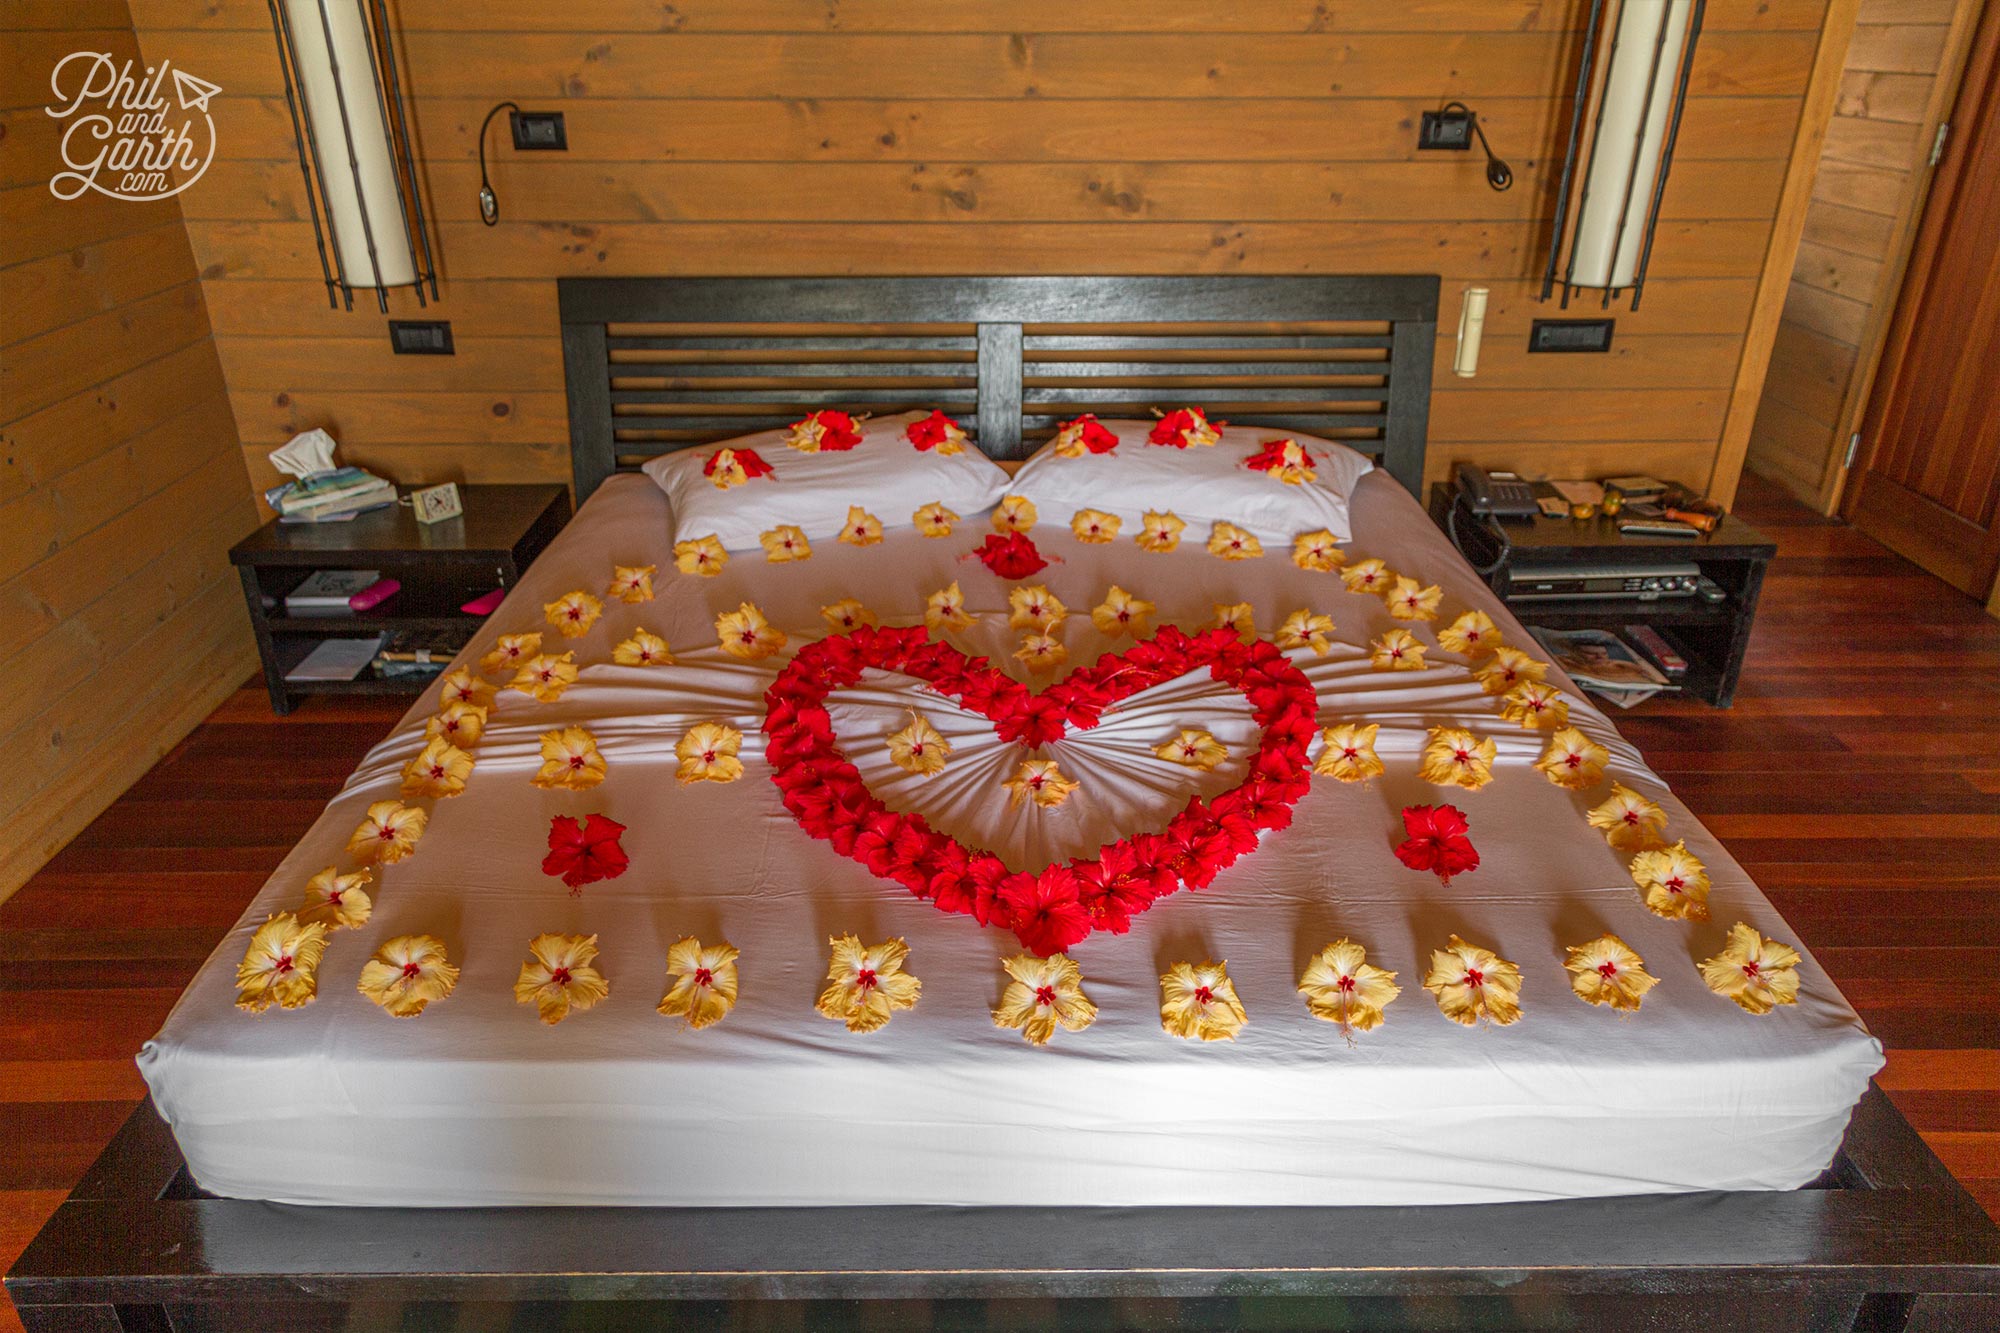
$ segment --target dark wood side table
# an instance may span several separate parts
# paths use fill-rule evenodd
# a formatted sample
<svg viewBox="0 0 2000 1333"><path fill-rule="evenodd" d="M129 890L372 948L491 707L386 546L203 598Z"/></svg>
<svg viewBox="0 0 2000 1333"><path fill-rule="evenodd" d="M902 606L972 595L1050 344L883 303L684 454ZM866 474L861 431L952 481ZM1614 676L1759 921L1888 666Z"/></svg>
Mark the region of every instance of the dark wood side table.
<svg viewBox="0 0 2000 1333"><path fill-rule="evenodd" d="M1726 709L1733 702L1765 573L1776 552L1776 544L1734 516L1725 516L1715 531L1694 539L1625 537L1611 518L1506 520L1501 526L1509 542L1505 553L1484 522L1472 519L1459 507L1455 540L1476 569L1499 563L1486 579L1524 624L1555 629L1601 628L1618 634L1628 625L1645 624L1659 632L1690 664L1678 692ZM1523 598L1521 566L1560 573L1588 569L1627 570L1691 563L1722 596ZM1456 488L1440 482L1431 490L1430 515L1445 531Z"/></svg>
<svg viewBox="0 0 2000 1333"><path fill-rule="evenodd" d="M481 621L457 608L494 587L509 587L570 519L569 490L558 484L460 486L464 514L432 525L419 524L405 505L380 509L343 523L283 525L274 520L233 547L229 556L239 571L274 712L287 714L301 696L312 694L416 694L428 683L428 676L377 678L368 672L347 681L287 681L286 676L324 639L373 635L388 630L442 631L476 627ZM288 616L283 599L315 570L374 569L404 585L396 595L367 612L339 617Z"/></svg>

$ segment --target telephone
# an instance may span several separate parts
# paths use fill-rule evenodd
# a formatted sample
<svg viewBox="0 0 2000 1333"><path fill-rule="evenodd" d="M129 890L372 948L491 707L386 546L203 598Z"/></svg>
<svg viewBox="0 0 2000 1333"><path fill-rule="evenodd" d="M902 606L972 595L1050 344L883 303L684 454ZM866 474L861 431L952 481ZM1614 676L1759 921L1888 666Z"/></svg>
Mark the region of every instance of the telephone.
<svg viewBox="0 0 2000 1333"><path fill-rule="evenodd" d="M1496 478L1475 464L1461 462L1455 466L1455 483L1467 507L1476 516L1502 518L1533 518L1540 512L1530 484L1513 477Z"/></svg>

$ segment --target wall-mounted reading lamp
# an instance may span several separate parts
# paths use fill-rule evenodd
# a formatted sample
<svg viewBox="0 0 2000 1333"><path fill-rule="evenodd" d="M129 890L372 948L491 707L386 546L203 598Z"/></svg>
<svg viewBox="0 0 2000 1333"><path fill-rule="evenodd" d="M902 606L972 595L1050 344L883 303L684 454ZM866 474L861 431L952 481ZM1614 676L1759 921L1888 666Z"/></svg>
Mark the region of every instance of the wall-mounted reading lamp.
<svg viewBox="0 0 2000 1333"><path fill-rule="evenodd" d="M1688 87L1706 0L1614 0L1615 16L1604 22L1606 0L1591 0L1574 96L1571 125L1541 299L1548 300L1560 276L1565 308L1575 289L1601 289L1605 306L1627 288L1637 310ZM1568 207L1580 160L1583 165L1573 226ZM1587 148L1583 126L1594 98Z"/></svg>
<svg viewBox="0 0 2000 1333"><path fill-rule="evenodd" d="M387 312L386 288L414 286L420 305L438 295L435 270L410 143L409 120L398 83L396 57L381 0L268 0L320 260L331 305L352 310L354 288L375 289L380 310Z"/></svg>

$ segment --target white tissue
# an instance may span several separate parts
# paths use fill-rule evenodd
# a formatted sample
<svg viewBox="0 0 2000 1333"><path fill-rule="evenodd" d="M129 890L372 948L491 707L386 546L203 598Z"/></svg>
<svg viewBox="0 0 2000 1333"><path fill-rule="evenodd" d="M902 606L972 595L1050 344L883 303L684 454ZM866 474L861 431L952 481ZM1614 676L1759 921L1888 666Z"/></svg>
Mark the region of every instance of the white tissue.
<svg viewBox="0 0 2000 1333"><path fill-rule="evenodd" d="M268 459L278 470L293 477L304 478L335 469L336 465L334 461L335 441L322 429L316 428L296 435L284 445L272 451Z"/></svg>

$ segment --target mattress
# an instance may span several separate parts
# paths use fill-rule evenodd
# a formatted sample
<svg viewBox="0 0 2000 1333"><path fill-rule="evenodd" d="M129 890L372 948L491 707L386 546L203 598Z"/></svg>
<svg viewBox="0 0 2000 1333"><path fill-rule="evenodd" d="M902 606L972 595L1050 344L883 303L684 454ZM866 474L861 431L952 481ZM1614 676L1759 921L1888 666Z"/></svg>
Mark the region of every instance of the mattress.
<svg viewBox="0 0 2000 1333"><path fill-rule="evenodd" d="M1264 634L1300 606L1335 617L1332 652L1290 654L1319 691L1322 722L1375 721L1387 774L1366 785L1317 779L1293 821L1203 889L1164 897L1124 935L1095 934L1070 950L1101 1013L1094 1025L1037 1049L991 1021L1015 937L939 911L808 836L784 809L761 756L762 696L782 662L728 659L715 647L714 615L751 599L798 643L826 633L818 608L853 595L891 624L920 623L925 595L957 578L979 623L954 641L1011 669L1004 583L964 557L974 540L924 540L907 528L864 550L824 542L796 565L740 554L713 579L674 575L665 497L642 476L608 480L532 568L466 652L474 661L499 633L542 628L542 604L578 587L601 593L613 565L658 564L657 601L617 603L577 646L582 678L554 703L501 694L464 795L439 802L416 856L379 871L372 920L331 940L313 1004L254 1016L234 1009L233 970L258 922L297 905L308 876L333 864L369 802L391 797L436 705L435 686L367 758L199 972L138 1064L199 1185L222 1196L343 1205L1307 1205L1438 1204L1801 1186L1828 1164L1882 1051L1810 954L1798 1005L1755 1017L1705 989L1696 968L1737 920L1796 944L1777 912L1600 713L1565 683L1574 722L1613 754L1609 776L1657 800L1713 876L1713 923L1655 918L1582 810L1603 796L1561 791L1531 768L1542 739L1499 719L1460 659L1434 652L1424 671L1372 671L1363 644L1393 625L1381 603L1282 558L1224 563L1191 541L1170 555L1080 542L1044 523L1034 537L1055 563L1038 578L1075 611L1066 634L1074 663L1117 649L1086 616L1114 582L1158 604L1158 618L1191 629L1211 623L1214 603L1252 602ZM1176 680L1140 696L1065 762L1085 779L1081 797L1051 811L1009 811L992 790L1006 751L934 697L924 711L963 746L927 800L941 825L977 827L1017 865L1095 848L1095 835L1161 824L1183 798L1133 758L1178 725L1205 725L1227 742L1250 734L1245 706L1200 681ZM1356 487L1350 549L1444 588L1443 614L1484 608L1516 645L1532 643L1404 491L1378 472ZM858 1036L814 1012L832 934L907 938L923 998L879 1032ZM1429 955L1454 932L1521 965L1523 1017L1511 1026L1459 1027L1420 988ZM1403 986L1380 1029L1350 1038L1309 1014L1295 987L1307 956L1346 935ZM511 994L531 936L547 931L597 934L610 998L552 1028ZM354 988L362 964L385 938L435 933L464 970L455 993L413 1020L393 1020ZM698 1032L657 1014L669 944L687 934L740 948L741 999L721 1024ZM1226 960L1250 1019L1235 1041L1189 1043L1161 1031L1158 976L1176 961ZM631 870L572 895L539 868L550 816L589 811L623 822ZM1391 857L1401 807L1443 799L1467 812L1483 864L1445 886ZM1633 1015L1581 1003L1568 989L1564 949L1611 929L1637 950L1660 981ZM1494 781L1480 792L1440 791L1415 776L1426 728L1466 724L1499 742ZM534 788L540 733L570 723L597 735L609 777L586 794ZM700 720L743 730L744 780L679 785L674 742ZM842 736L876 736L912 704L907 683L874 674L834 709ZM657 671L611 665L610 648L640 625L666 636L678 665ZM894 778L873 743L848 747L872 778Z"/></svg>

